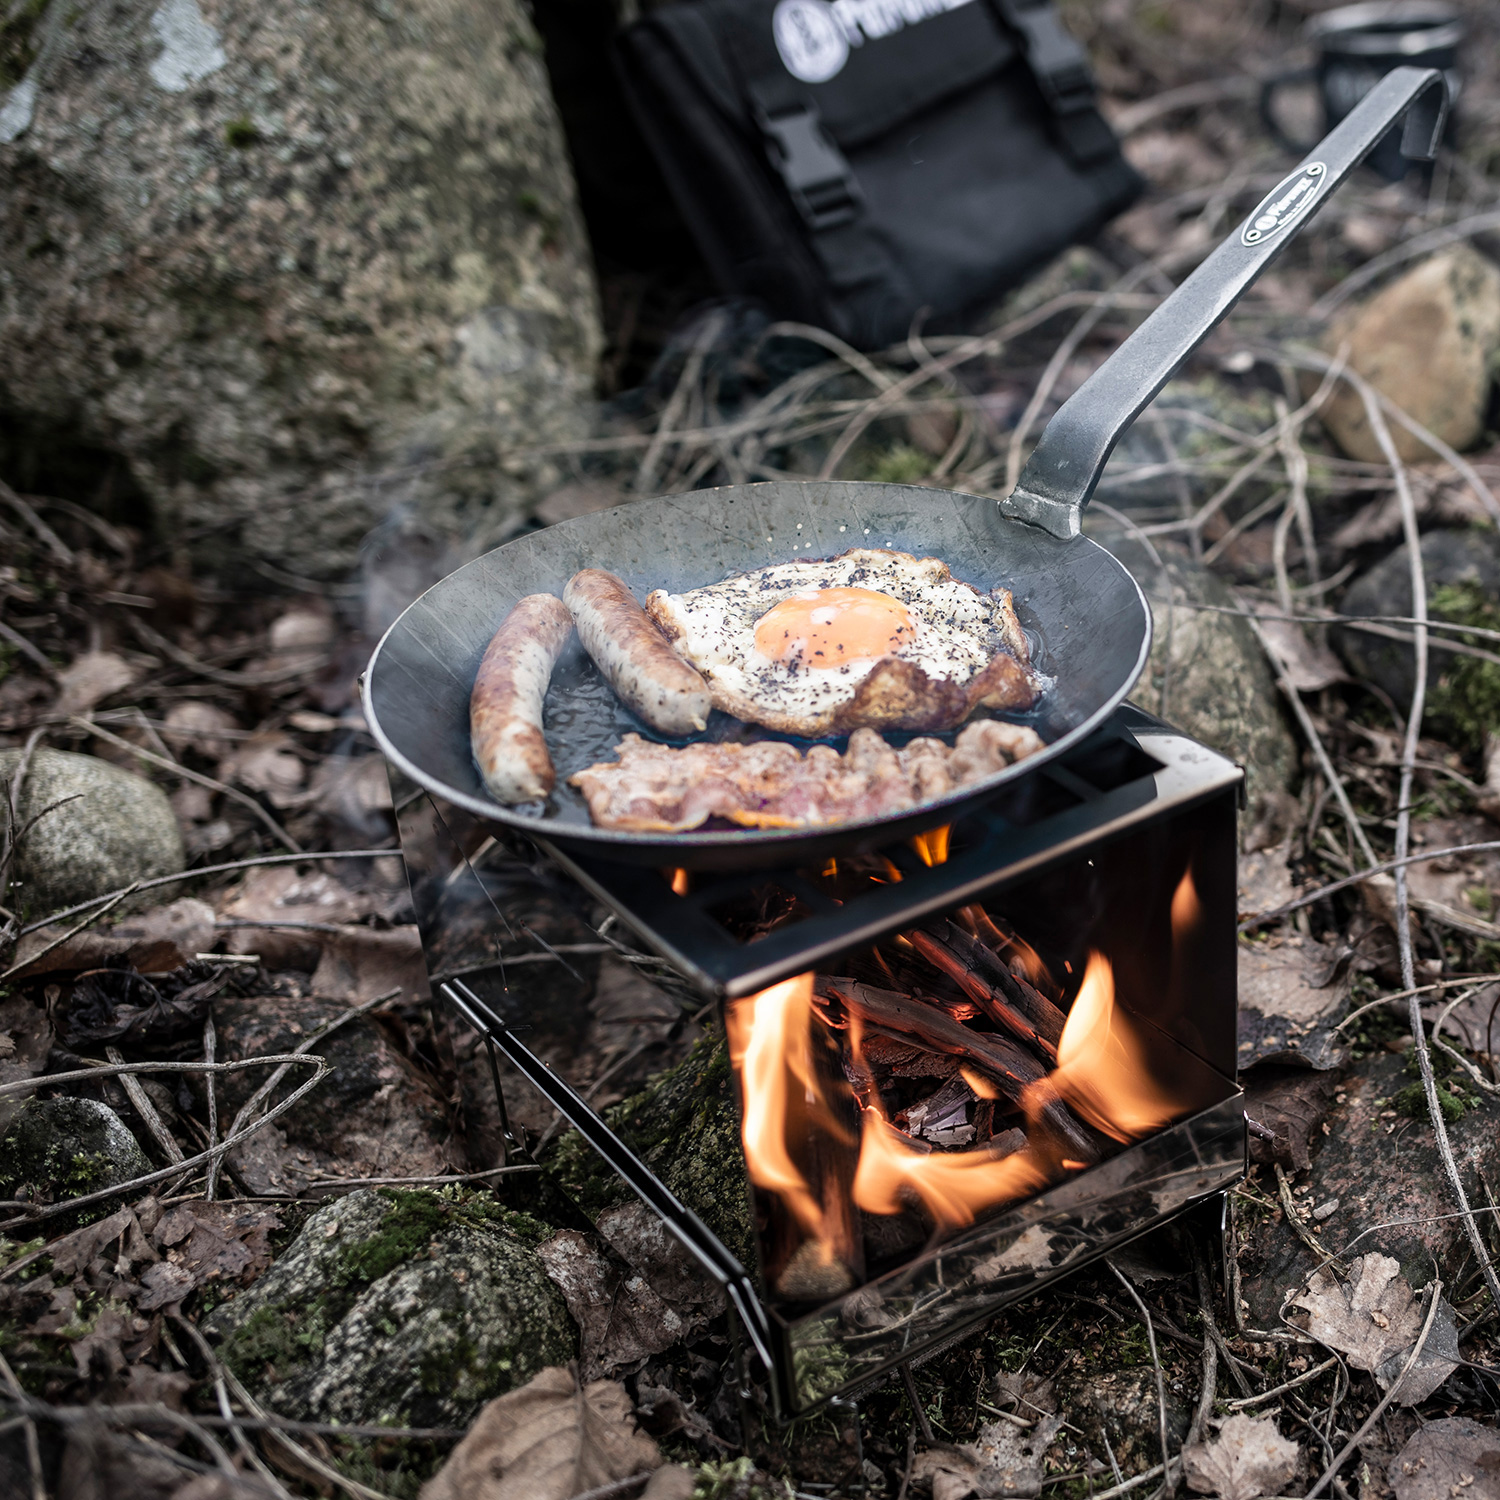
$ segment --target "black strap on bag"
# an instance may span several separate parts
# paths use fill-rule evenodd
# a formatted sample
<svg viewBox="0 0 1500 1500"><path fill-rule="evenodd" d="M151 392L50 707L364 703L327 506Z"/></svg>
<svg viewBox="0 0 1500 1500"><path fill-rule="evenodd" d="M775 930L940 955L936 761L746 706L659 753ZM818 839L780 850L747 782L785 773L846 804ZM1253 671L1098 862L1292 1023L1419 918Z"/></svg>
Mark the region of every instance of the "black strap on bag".
<svg viewBox="0 0 1500 1500"><path fill-rule="evenodd" d="M621 33L616 54L622 84L683 215L724 288L762 298L780 315L820 322L862 348L900 339L919 312L940 322L1014 284L1041 262L1133 201L1142 187L1099 111L1086 55L1044 0L696 0L659 9ZM786 43L811 34L806 55Z"/></svg>

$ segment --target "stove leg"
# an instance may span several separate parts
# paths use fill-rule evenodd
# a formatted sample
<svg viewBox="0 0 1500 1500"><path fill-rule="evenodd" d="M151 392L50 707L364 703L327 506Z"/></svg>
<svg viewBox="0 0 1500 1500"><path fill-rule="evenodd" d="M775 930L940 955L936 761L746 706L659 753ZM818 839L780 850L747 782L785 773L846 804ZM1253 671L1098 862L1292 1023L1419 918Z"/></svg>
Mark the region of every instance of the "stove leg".
<svg viewBox="0 0 1500 1500"><path fill-rule="evenodd" d="M501 1130L501 1166L510 1165L511 1154L519 1145L512 1133L498 1065L498 1055L495 1043L486 1035L484 1039L487 1052Z"/></svg>
<svg viewBox="0 0 1500 1500"><path fill-rule="evenodd" d="M753 1398L749 1383L744 1349L738 1317L731 1303L727 1320L729 1329L735 1380L737 1408L741 1427L741 1445L743 1453L752 1454L755 1450L756 1433L752 1408Z"/></svg>
<svg viewBox="0 0 1500 1500"><path fill-rule="evenodd" d="M909 1402L912 1407L917 1428L924 1442L930 1447L935 1443L936 1439L929 1422L917 1390L911 1365L908 1361L898 1365Z"/></svg>

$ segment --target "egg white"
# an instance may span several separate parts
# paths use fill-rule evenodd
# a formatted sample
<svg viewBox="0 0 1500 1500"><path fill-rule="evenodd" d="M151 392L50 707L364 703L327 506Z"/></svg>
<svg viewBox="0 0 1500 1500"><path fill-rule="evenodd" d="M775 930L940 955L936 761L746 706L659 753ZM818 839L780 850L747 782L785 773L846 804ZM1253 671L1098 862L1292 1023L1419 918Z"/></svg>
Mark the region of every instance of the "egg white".
<svg viewBox="0 0 1500 1500"><path fill-rule="evenodd" d="M677 651L715 685L771 716L816 721L851 699L878 659L848 661L832 667L815 667L796 655L783 660L770 659L755 649L755 624L773 607L787 598L832 588L856 587L885 593L905 604L915 628L913 638L889 654L920 666L930 677L965 683L1002 651L1015 648L1014 623L1006 600L980 593L953 577L943 561L882 549L856 549L830 560L781 563L676 595L656 590L647 606L673 639Z"/></svg>

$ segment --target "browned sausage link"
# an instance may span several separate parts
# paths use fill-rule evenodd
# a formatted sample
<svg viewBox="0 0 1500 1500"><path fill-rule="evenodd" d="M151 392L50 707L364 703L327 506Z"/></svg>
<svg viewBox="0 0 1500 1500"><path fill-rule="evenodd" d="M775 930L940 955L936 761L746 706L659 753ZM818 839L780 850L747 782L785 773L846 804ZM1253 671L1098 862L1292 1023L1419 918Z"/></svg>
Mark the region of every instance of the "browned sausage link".
<svg viewBox="0 0 1500 1500"><path fill-rule="evenodd" d="M555 784L555 774L542 729L542 708L554 664L571 634L572 618L564 603L552 595L537 594L523 597L510 612L487 646L472 690L470 710L472 751L488 791L500 803L513 804L546 798Z"/></svg>
<svg viewBox="0 0 1500 1500"><path fill-rule="evenodd" d="M600 569L584 569L570 580L562 595L573 616L584 647L626 706L653 728L668 735L684 735L705 729L712 704L708 687L702 676L678 655L620 577Z"/></svg>

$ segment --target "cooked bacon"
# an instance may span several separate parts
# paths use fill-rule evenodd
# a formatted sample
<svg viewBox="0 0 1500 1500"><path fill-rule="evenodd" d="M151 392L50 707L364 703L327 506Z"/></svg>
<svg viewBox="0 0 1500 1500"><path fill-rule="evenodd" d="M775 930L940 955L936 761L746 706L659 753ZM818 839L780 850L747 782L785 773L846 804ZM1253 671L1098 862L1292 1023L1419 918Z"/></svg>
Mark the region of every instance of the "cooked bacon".
<svg viewBox="0 0 1500 1500"><path fill-rule="evenodd" d="M1043 742L1034 730L994 720L979 720L965 727L952 747L930 737L915 739L898 752L871 728L855 730L842 757L829 746L814 746L804 755L787 743L659 745L628 734L617 748L616 763L597 763L569 779L584 794L596 826L627 831L682 832L697 828L715 816L743 826L772 828L818 826L897 813L995 773L1042 748Z"/></svg>

